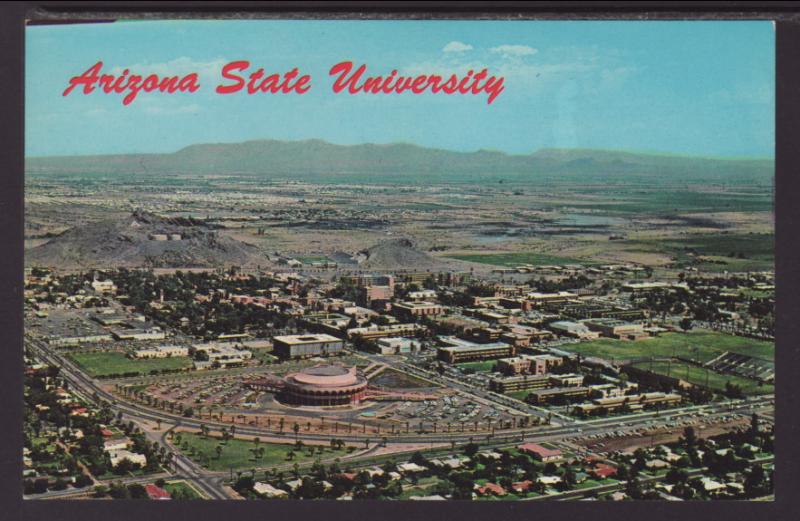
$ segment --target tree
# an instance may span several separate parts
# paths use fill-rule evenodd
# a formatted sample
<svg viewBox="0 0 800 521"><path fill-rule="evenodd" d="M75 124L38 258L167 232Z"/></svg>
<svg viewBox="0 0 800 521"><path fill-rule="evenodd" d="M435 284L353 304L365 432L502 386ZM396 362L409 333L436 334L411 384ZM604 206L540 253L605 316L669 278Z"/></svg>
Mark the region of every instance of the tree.
<svg viewBox="0 0 800 521"><path fill-rule="evenodd" d="M686 332L692 329L693 325L693 323L692 319L687 317L688 318L683 318L679 323L679 325L684 332Z"/></svg>
<svg viewBox="0 0 800 521"><path fill-rule="evenodd" d="M759 434L759 421L757 413L752 413L751 418L750 427L748 433L751 442L757 441Z"/></svg>
<svg viewBox="0 0 800 521"><path fill-rule="evenodd" d="M687 448L691 448L695 446L697 441L696 435L693 426L687 426L684 430L683 438L684 444Z"/></svg>
<svg viewBox="0 0 800 521"><path fill-rule="evenodd" d="M215 447L215 451L217 455L217 459L220 459L223 451L223 449L222 445L218 445Z"/></svg>

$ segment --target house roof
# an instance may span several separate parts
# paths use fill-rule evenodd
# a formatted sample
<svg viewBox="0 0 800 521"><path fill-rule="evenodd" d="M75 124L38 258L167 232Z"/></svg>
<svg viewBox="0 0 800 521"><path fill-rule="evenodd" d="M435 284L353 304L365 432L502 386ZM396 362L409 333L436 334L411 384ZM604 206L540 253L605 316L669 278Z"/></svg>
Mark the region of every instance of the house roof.
<svg viewBox="0 0 800 521"><path fill-rule="evenodd" d="M489 493L502 496L507 494L506 490L501 486L495 483L487 482L486 484L477 488L477 492L482 495Z"/></svg>
<svg viewBox="0 0 800 521"><path fill-rule="evenodd" d="M524 480L526 481L516 482L512 484L512 489L516 491L526 491L530 489L534 484L534 482L530 480Z"/></svg>
<svg viewBox="0 0 800 521"><path fill-rule="evenodd" d="M550 449L534 443L527 443L519 446L518 445L518 449L528 452L531 452L539 455L543 457L559 456L561 455L561 451L557 449Z"/></svg>
<svg viewBox="0 0 800 521"><path fill-rule="evenodd" d="M150 499L159 500L171 499L170 493L164 489L154 484L146 484L145 489L147 494Z"/></svg>
<svg viewBox="0 0 800 521"><path fill-rule="evenodd" d="M599 463L591 470L594 474L600 477L606 478L617 473L617 468L611 465L603 463Z"/></svg>

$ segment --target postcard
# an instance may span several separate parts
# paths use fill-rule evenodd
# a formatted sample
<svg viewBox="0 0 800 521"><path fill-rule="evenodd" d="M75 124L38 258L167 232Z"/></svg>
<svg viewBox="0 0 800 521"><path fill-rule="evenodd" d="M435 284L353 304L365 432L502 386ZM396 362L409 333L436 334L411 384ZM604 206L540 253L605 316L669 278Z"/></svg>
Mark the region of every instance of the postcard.
<svg viewBox="0 0 800 521"><path fill-rule="evenodd" d="M671 501L774 500L775 300L775 23L765 20L634 20L122 19L97 23L30 24L26 29L25 118L24 452L20 494L27 500L200 500Z"/></svg>

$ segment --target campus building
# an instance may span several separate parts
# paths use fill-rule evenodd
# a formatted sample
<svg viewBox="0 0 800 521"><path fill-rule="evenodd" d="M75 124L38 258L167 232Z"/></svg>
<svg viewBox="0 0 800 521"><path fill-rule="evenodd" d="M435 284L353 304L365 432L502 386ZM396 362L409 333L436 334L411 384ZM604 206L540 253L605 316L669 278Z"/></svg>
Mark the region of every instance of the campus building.
<svg viewBox="0 0 800 521"><path fill-rule="evenodd" d="M335 406L348 405L360 402L365 395L368 383L366 378L357 372L356 368L325 364L304 369L299 372L287 375L284 379L284 387L279 397L281 401L294 405L309 406Z"/></svg>
<svg viewBox="0 0 800 521"><path fill-rule="evenodd" d="M453 364L455 363L495 359L514 356L515 352L515 348L508 344L502 343L478 344L451 337L446 337L441 340L455 345L437 348L437 359Z"/></svg>
<svg viewBox="0 0 800 521"><path fill-rule="evenodd" d="M603 336L616 339L635 340L647 338L648 334L643 329L642 325L609 318L598 318L596 319L584 320L582 323L591 330L598 332Z"/></svg>
<svg viewBox="0 0 800 521"><path fill-rule="evenodd" d="M510 377L492 378L489 382L489 386L490 390L503 394L514 392L548 388L551 384L548 375L520 375Z"/></svg>
<svg viewBox="0 0 800 521"><path fill-rule="evenodd" d="M540 375L548 373L551 369L563 363L563 358L551 355L521 355L521 356L510 358L506 358L498 360L497 369L498 371L510 376L524 374L529 374Z"/></svg>
<svg viewBox="0 0 800 521"><path fill-rule="evenodd" d="M278 356L285 359L294 358L304 358L318 356L337 354L343 350L344 346L344 341L331 335L325 334L308 334L304 335L295 335L277 336L273 338L273 353Z"/></svg>
<svg viewBox="0 0 800 521"><path fill-rule="evenodd" d="M433 316L445 313L445 308L438 303L425 301L407 301L393 304L392 309L399 316L406 318L429 316Z"/></svg>

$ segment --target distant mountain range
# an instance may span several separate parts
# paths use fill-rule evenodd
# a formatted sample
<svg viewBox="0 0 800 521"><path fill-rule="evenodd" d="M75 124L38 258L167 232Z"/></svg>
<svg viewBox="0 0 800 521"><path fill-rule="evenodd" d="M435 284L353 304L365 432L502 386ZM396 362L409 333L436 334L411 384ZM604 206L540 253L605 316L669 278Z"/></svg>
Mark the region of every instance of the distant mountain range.
<svg viewBox="0 0 800 521"><path fill-rule="evenodd" d="M365 144L348 146L332 144L321 140L292 141L259 140L228 144L201 144L188 146L174 153L44 157L26 158L26 171L30 173L163 175L170 174L235 174L276 179L294 179L310 181L343 181L412 182L421 181L470 182L500 178L518 182L531 182L566 178L591 182L635 180L711 182L769 182L774 175L774 161L766 159L719 159L587 149L543 149L529 155L513 155L495 151L457 152L405 144Z"/></svg>

